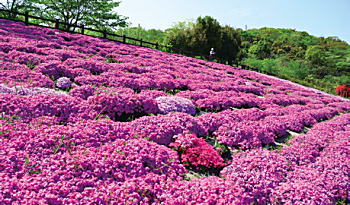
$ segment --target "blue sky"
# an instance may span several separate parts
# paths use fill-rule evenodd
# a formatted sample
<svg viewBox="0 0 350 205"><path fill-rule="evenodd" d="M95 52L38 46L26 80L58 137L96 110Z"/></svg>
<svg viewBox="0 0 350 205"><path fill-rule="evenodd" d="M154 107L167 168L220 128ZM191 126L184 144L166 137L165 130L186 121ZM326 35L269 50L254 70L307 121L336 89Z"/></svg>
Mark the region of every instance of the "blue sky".
<svg viewBox="0 0 350 205"><path fill-rule="evenodd" d="M179 21L187 21L194 20L199 16L209 15L217 19L222 25L229 25L238 28L244 28L246 24L248 28L272 27L281 28L293 28L302 31L306 31L313 35L320 36L336 36L350 43L350 0L120 0L122 1L117 10L118 13L129 17L129 21L135 26L139 24L143 27L148 29L152 28L163 29L169 28L175 23Z"/></svg>

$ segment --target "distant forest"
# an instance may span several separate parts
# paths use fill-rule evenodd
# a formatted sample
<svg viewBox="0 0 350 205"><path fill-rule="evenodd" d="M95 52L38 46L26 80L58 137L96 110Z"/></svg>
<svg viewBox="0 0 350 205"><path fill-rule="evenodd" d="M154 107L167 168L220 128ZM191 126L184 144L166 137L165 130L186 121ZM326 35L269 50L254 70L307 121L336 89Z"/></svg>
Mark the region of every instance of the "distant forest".
<svg viewBox="0 0 350 205"><path fill-rule="evenodd" d="M137 38L141 38L146 41L157 42L161 44L172 45L179 48L201 54L208 55L211 47L215 48L217 51L216 61L224 63L232 63L239 66L244 65L258 69L262 72L270 74L331 93L335 93L335 87L340 84L350 84L350 45L337 37L318 37L311 35L304 31L296 31L295 29L273 28L265 28L245 30L229 28L226 26L222 26L214 19L208 16L203 18L199 17L196 22L180 22L167 30L147 29L140 26L119 29L115 32Z"/></svg>

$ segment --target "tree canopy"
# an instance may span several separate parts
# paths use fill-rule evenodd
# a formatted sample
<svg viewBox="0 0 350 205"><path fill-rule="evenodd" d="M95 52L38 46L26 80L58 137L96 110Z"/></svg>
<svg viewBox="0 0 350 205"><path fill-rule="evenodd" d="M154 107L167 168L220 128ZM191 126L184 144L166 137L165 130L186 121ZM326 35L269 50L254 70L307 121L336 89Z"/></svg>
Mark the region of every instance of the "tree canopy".
<svg viewBox="0 0 350 205"><path fill-rule="evenodd" d="M114 29L117 27L124 27L128 25L127 21L127 17L122 16L117 14L114 10L116 8L120 5L120 2L111 0L42 0L12 0L14 1L9 1L5 4L0 4L3 8L14 11L28 11L32 14L51 19L57 19L62 22L66 24L81 25L87 25L92 26L99 29ZM73 29L66 25L65 25L64 29L68 30Z"/></svg>
<svg viewBox="0 0 350 205"><path fill-rule="evenodd" d="M27 5L28 7L28 1L26 0L5 0L0 0L0 8L3 9L15 12L17 12L26 7ZM5 17L11 18L15 18L16 16L15 14L9 13L2 13L1 12L0 17L3 15Z"/></svg>
<svg viewBox="0 0 350 205"><path fill-rule="evenodd" d="M297 31L293 29L271 28L259 28L261 29L239 30L242 38L241 57L241 63L281 77L293 80L297 80L301 83L321 89L323 89L328 92L333 92L336 85L341 84L350 80L350 47L348 43L336 37L319 37L313 36L304 31Z"/></svg>
<svg viewBox="0 0 350 205"><path fill-rule="evenodd" d="M165 36L165 31L157 29L146 29L139 25L135 27L130 27L120 28L116 30L116 33L120 35L124 35L138 39L142 39L145 41L152 42L156 43L157 42L160 44L164 44Z"/></svg>
<svg viewBox="0 0 350 205"><path fill-rule="evenodd" d="M209 16L203 17L198 17L196 22L181 22L175 25L171 28L167 30L166 39L167 43L177 48L195 53L200 55L207 56L211 48L214 48L217 54L217 59L223 62L227 62L230 64L234 61L235 63L239 53L241 44L241 39L240 35L236 30L231 27L227 26L221 26L219 22L215 19Z"/></svg>
<svg viewBox="0 0 350 205"><path fill-rule="evenodd" d="M3 9L4 9L12 11L18 11L23 5L25 1L26 0L13 0L11 1L8 0L4 1L0 1L0 8Z"/></svg>

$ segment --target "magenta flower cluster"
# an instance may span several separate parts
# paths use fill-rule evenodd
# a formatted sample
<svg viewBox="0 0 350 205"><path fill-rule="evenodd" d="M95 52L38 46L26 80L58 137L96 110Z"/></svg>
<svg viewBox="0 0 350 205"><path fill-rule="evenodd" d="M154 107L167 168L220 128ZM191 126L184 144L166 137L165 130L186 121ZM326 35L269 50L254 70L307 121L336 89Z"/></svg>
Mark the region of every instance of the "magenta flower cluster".
<svg viewBox="0 0 350 205"><path fill-rule="evenodd" d="M22 23L0 19L0 204L258 204L347 204L350 199L350 154L349 150L350 122L350 101L284 80L247 70L141 47L113 42L103 39L32 26L26 26Z"/></svg>

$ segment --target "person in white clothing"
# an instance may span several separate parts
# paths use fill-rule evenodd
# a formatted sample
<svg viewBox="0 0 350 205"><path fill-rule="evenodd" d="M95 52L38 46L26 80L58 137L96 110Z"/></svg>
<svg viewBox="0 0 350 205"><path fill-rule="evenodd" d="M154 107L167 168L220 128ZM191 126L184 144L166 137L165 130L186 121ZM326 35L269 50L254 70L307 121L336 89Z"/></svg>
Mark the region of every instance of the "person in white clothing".
<svg viewBox="0 0 350 205"><path fill-rule="evenodd" d="M215 56L216 52L215 54L214 48L211 48L210 52L209 53L209 60L214 60Z"/></svg>

